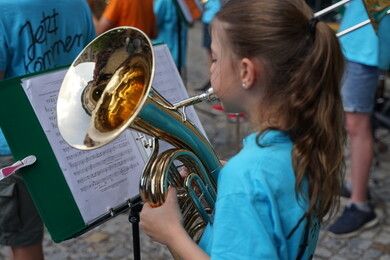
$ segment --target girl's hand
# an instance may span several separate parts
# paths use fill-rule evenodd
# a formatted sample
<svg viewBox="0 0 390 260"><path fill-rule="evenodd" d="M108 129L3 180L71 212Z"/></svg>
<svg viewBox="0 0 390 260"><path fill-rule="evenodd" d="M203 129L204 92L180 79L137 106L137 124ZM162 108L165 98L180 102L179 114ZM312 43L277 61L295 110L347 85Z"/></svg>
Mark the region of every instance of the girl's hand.
<svg viewBox="0 0 390 260"><path fill-rule="evenodd" d="M176 239L183 234L182 218L176 195L176 189L170 187L168 191L167 197L164 204L159 207L155 208L150 207L149 203L145 203L142 210L140 214L140 226L148 236L155 241L166 245Z"/></svg>

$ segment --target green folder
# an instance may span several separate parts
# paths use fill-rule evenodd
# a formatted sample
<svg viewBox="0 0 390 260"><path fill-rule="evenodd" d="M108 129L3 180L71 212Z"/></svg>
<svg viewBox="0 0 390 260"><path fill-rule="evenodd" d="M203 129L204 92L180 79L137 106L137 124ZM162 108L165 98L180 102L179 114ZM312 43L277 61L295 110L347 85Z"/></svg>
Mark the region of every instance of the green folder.
<svg viewBox="0 0 390 260"><path fill-rule="evenodd" d="M23 89L21 82L22 78L49 73L58 69L46 72L0 81L0 95L1 99L0 106L0 126L5 136L10 147L15 160L20 160L29 155L36 155L37 161L33 165L23 168L19 172L22 177L43 221L53 240L57 243L80 235L129 208L128 202L126 203L89 224L85 223L50 145L46 136Z"/></svg>

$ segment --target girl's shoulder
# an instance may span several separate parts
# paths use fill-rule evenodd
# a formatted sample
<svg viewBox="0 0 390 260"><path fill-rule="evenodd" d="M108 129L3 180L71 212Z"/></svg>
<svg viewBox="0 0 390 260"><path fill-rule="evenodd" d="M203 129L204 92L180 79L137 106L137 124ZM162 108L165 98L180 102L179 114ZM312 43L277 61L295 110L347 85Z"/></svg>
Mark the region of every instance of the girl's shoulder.
<svg viewBox="0 0 390 260"><path fill-rule="evenodd" d="M218 182L222 189L225 187L236 192L244 191L259 190L260 186L265 186L276 192L286 188L283 186L294 187L295 179L295 175L293 170L291 153L292 151L292 143L289 137L281 131L271 131L262 137L255 133L246 137L244 141L244 147L237 155L230 159L220 172Z"/></svg>
<svg viewBox="0 0 390 260"><path fill-rule="evenodd" d="M292 152L293 144L289 136L285 132L274 130L270 130L261 134L257 133L252 133L245 138L243 142L243 149L234 157L229 161L233 166L237 165L238 167L255 171L259 171L271 168L272 169L282 168L291 166L292 158Z"/></svg>

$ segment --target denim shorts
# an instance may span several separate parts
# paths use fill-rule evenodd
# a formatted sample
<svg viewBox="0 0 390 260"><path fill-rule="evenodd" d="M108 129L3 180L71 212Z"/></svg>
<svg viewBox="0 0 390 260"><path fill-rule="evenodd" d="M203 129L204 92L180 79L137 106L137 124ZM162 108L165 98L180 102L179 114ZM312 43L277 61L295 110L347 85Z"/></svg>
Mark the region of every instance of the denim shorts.
<svg viewBox="0 0 390 260"><path fill-rule="evenodd" d="M41 242L43 238L43 225L21 177L17 173L0 181L0 244L8 246L30 246ZM12 164L12 156L0 156L0 168Z"/></svg>
<svg viewBox="0 0 390 260"><path fill-rule="evenodd" d="M369 66L363 64L347 61L346 64L346 69L343 80L341 92L344 109L345 112L372 113L374 107L376 90L378 85L379 71L377 67Z"/></svg>

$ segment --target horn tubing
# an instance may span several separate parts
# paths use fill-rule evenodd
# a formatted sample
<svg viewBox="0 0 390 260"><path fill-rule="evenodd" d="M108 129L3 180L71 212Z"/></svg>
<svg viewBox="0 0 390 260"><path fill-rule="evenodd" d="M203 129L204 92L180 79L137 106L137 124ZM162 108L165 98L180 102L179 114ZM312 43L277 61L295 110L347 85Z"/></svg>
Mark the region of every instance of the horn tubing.
<svg viewBox="0 0 390 260"><path fill-rule="evenodd" d="M167 133L169 133L175 138L184 143L197 155L208 171L212 173L211 175L216 181L216 170L220 168L221 165L219 160L216 156L212 147L205 137L200 133L198 129L189 122L183 123L180 118L175 118L170 114L164 112L157 107L157 103L149 103L147 102L139 113L140 118L149 124Z"/></svg>
<svg viewBox="0 0 390 260"><path fill-rule="evenodd" d="M215 96L212 88L209 88L206 92L193 97L188 98L175 104L174 103L174 108L176 109L189 106L202 102L206 100L211 102L217 100L217 97Z"/></svg>

